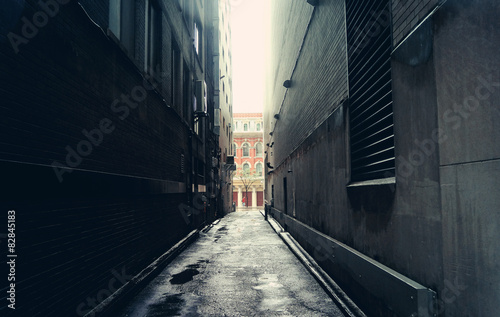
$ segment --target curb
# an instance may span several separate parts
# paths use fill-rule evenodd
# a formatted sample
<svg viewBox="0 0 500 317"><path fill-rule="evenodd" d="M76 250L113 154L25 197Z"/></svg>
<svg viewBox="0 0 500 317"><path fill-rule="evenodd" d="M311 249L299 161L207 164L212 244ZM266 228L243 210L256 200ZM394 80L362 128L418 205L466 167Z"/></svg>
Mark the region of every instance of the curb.
<svg viewBox="0 0 500 317"><path fill-rule="evenodd" d="M310 273L317 281L329 296L336 303L346 316L351 317L367 317L365 313L358 307L336 283L317 263L300 245L289 233L284 231L280 224L270 215L268 215L268 222L273 229Z"/></svg>
<svg viewBox="0 0 500 317"><path fill-rule="evenodd" d="M201 230L197 229L193 230L185 237L173 246L166 252L140 272L111 295L90 311L83 317L106 316L113 316L118 310L122 308L120 305L135 295L151 280L163 270L165 266L169 263L187 247L198 238L200 232L205 230L208 232L214 224L214 222Z"/></svg>
<svg viewBox="0 0 500 317"><path fill-rule="evenodd" d="M258 211L260 212L263 217L265 217L265 213L264 215L263 210L259 209Z"/></svg>

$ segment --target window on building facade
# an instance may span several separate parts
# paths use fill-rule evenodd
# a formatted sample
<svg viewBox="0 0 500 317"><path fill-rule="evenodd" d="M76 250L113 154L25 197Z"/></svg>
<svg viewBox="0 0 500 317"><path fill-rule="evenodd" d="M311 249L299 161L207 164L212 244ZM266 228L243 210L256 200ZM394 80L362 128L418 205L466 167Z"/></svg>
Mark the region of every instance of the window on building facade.
<svg viewBox="0 0 500 317"><path fill-rule="evenodd" d="M191 110L192 98L190 98L190 94L191 88L190 86L192 81L191 79L191 75L190 71L186 62L184 60L183 65L183 95L182 93L183 99L183 107L182 112L185 120L189 120L189 119L191 115Z"/></svg>
<svg viewBox="0 0 500 317"><path fill-rule="evenodd" d="M195 21L193 25L194 25L193 30L193 38L195 50L197 54L201 61L203 50L203 46L202 27L200 22Z"/></svg>
<svg viewBox="0 0 500 317"><path fill-rule="evenodd" d="M243 172L245 173L249 173L250 171L250 164L248 163L244 163L243 166Z"/></svg>
<svg viewBox="0 0 500 317"><path fill-rule="evenodd" d="M248 131L248 124L245 123L244 126L244 131Z"/></svg>
<svg viewBox="0 0 500 317"><path fill-rule="evenodd" d="M148 14L147 33L146 39L147 43L146 48L146 71L152 73L157 72L161 73L161 39L162 35L161 28L161 10L156 0L149 0Z"/></svg>
<svg viewBox="0 0 500 317"><path fill-rule="evenodd" d="M260 162L256 164L256 172L257 176L262 176L263 171L263 167L261 163Z"/></svg>
<svg viewBox="0 0 500 317"><path fill-rule="evenodd" d="M245 157L249 157L249 145L248 143L244 143L242 147L242 156Z"/></svg>
<svg viewBox="0 0 500 317"><path fill-rule="evenodd" d="M256 143L255 147L256 151L256 155L257 157L261 157L263 153L263 147L262 143L258 142L260 143Z"/></svg>
<svg viewBox="0 0 500 317"><path fill-rule="evenodd" d="M194 22L193 33L193 40L196 53L199 54L199 49L198 51L199 43L199 34L198 23L196 22Z"/></svg>
<svg viewBox="0 0 500 317"><path fill-rule="evenodd" d="M256 127L256 131L261 131L261 124L259 123L257 123Z"/></svg>
<svg viewBox="0 0 500 317"><path fill-rule="evenodd" d="M109 29L121 43L131 57L135 57L135 4L133 1L119 0L109 0Z"/></svg>
<svg viewBox="0 0 500 317"><path fill-rule="evenodd" d="M395 166L393 120L390 55L392 47L391 23L387 22L382 25L378 21L384 21L384 12L390 12L390 1L368 0L346 0L348 56L349 96L351 168L351 181L358 181L383 178L394 176ZM369 37L366 30L371 31L374 35ZM375 27L379 28L377 32L370 29Z"/></svg>
<svg viewBox="0 0 500 317"><path fill-rule="evenodd" d="M182 85L181 87L182 79L182 74L181 70L182 64L181 53L179 48L175 40L172 40L171 61L171 65L172 79L171 83L172 87L171 86L172 92L172 102L174 109L176 109L182 117Z"/></svg>
<svg viewBox="0 0 500 317"><path fill-rule="evenodd" d="M233 143L233 154L236 158L237 154L237 147L236 143Z"/></svg>

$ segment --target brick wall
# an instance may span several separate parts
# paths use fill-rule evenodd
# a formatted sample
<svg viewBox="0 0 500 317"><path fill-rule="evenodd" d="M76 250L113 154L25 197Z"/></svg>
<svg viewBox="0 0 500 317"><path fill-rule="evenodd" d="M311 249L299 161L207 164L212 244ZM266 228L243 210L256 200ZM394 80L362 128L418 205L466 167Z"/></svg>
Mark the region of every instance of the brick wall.
<svg viewBox="0 0 500 317"><path fill-rule="evenodd" d="M256 151L255 147L256 143L260 143L264 146L262 138L234 138L233 143L237 145L237 155L234 156L235 162L239 170L244 162L250 162L253 171L254 164L258 162L263 162L263 157L256 157ZM248 143L250 147L249 148L249 157L243 157L243 151L242 146L244 143Z"/></svg>
<svg viewBox="0 0 500 317"><path fill-rule="evenodd" d="M186 223L178 207L188 201L188 194L178 186L187 185L191 167L189 143L189 127L169 103L170 76L166 75L160 83L158 91L148 90L149 84L143 77L144 36L143 1L137 1L136 42L136 60L131 60L114 41L106 35L107 1L80 1L85 10L75 1L60 7L60 11L26 43L20 44L17 54L8 43L0 43L0 92L2 115L0 120L1 130L0 170L8 188L2 191L1 210L16 210L17 251L18 255L16 316L77 316L93 307L88 298L101 302L110 292L109 282L124 270L127 276L136 274L194 227L202 223L202 215L194 215L190 224ZM170 33L176 34L189 66L191 59L189 38L182 35L183 21L178 17L174 20L164 18L164 50L169 52ZM28 1L22 16L30 18L40 9L34 1ZM1 283L0 315L7 310L6 285ZM195 150L203 161L205 155L203 146L197 140ZM175 15L178 10L173 2L167 14ZM13 32L22 34L20 22ZM169 63L164 62L166 72L170 74ZM74 170L61 169L61 165ZM98 24L92 23L87 14Z"/></svg>
<svg viewBox="0 0 500 317"><path fill-rule="evenodd" d="M91 19L105 30L108 28L109 24L108 25L109 13L109 0L105 1L91 0L79 0L79 2L82 6ZM136 1L139 2L144 2L142 1Z"/></svg>

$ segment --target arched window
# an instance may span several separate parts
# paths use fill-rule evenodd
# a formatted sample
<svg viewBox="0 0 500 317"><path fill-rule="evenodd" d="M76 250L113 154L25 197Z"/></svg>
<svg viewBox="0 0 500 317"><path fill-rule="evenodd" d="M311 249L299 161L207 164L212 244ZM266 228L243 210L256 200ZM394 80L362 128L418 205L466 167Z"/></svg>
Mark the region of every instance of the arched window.
<svg viewBox="0 0 500 317"><path fill-rule="evenodd" d="M257 131L261 131L261 124L259 123L257 123L256 128Z"/></svg>
<svg viewBox="0 0 500 317"><path fill-rule="evenodd" d="M263 170L262 162L261 164L260 162L256 164L256 172L257 176L262 176Z"/></svg>
<svg viewBox="0 0 500 317"><path fill-rule="evenodd" d="M249 155L249 145L248 143L244 143L242 147L242 156L244 157L248 157Z"/></svg>
<svg viewBox="0 0 500 317"><path fill-rule="evenodd" d="M236 158L237 154L237 147L236 143L233 143L233 154Z"/></svg>
<svg viewBox="0 0 500 317"><path fill-rule="evenodd" d="M243 169L243 173L249 173L250 171L250 164L248 163L244 163L243 166L242 171Z"/></svg>
<svg viewBox="0 0 500 317"><path fill-rule="evenodd" d="M245 123L244 126L244 131L248 131L248 124Z"/></svg>
<svg viewBox="0 0 500 317"><path fill-rule="evenodd" d="M255 147L256 151L256 155L257 157L261 157L263 153L262 154L263 150L263 146L262 143L256 143Z"/></svg>

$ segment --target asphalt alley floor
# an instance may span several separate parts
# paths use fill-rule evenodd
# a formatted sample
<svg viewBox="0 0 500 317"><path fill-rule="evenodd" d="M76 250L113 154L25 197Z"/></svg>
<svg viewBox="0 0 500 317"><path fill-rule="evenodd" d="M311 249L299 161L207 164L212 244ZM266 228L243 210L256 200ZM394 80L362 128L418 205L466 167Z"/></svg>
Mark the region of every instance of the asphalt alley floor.
<svg viewBox="0 0 500 317"><path fill-rule="evenodd" d="M200 237L176 258L126 306L119 316L126 317L184 316L344 316L336 305L264 219L259 211L238 211L228 215L206 233L200 232Z"/></svg>

